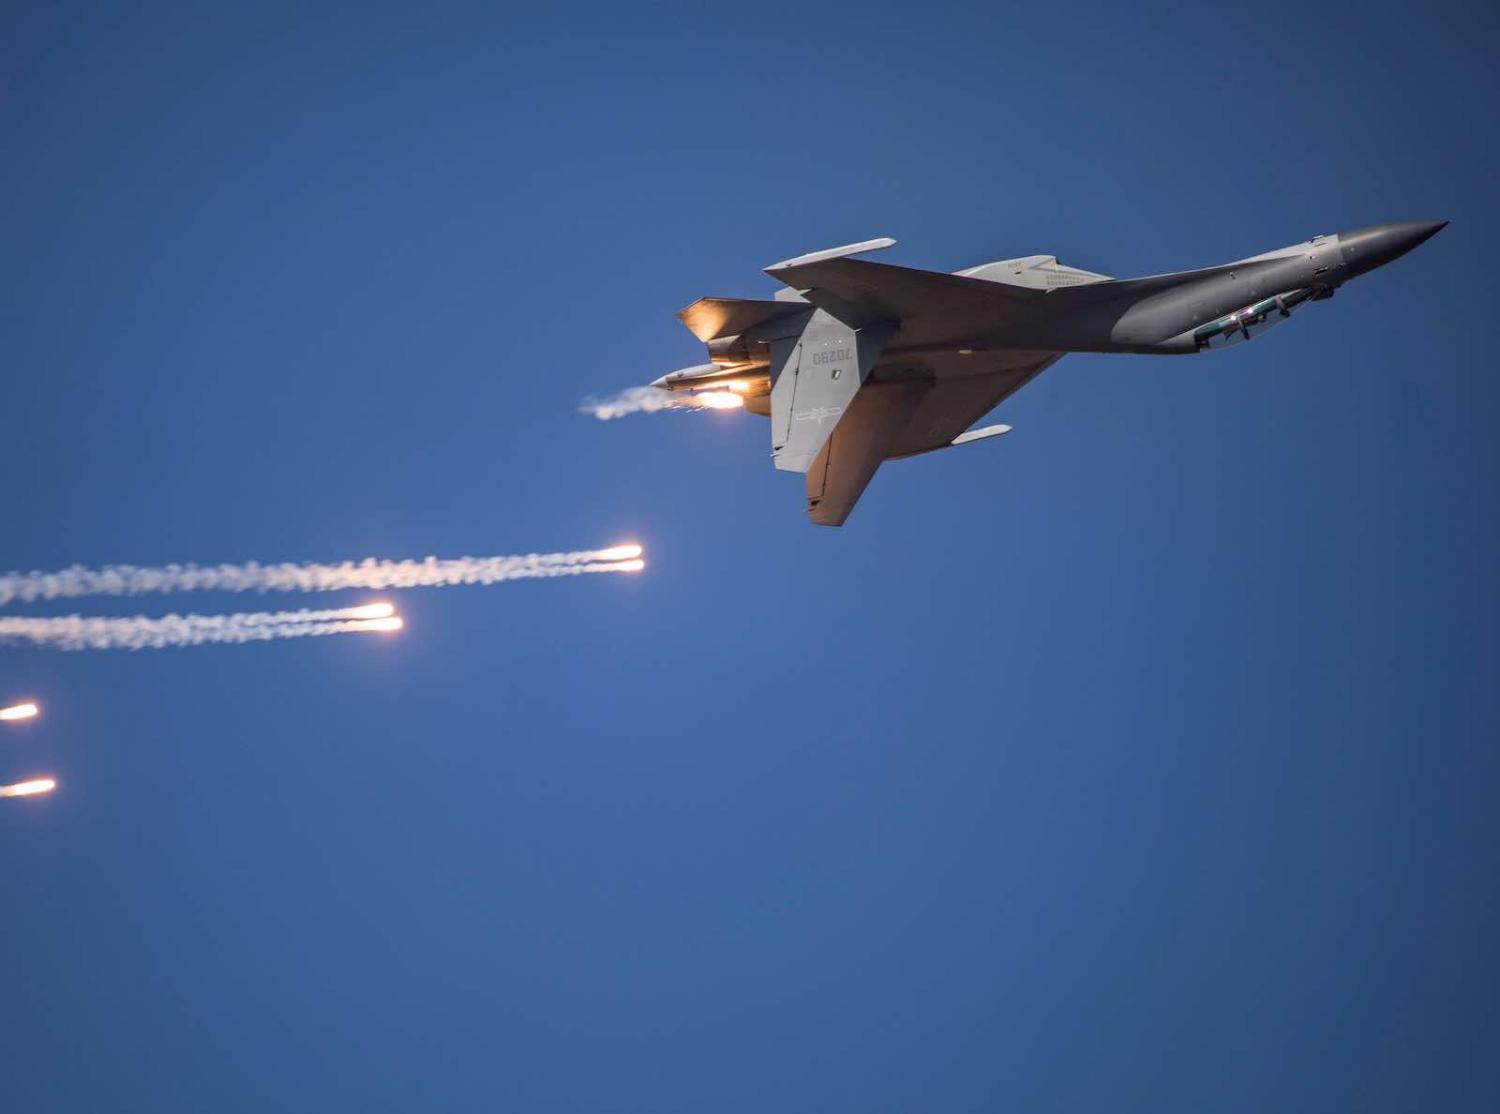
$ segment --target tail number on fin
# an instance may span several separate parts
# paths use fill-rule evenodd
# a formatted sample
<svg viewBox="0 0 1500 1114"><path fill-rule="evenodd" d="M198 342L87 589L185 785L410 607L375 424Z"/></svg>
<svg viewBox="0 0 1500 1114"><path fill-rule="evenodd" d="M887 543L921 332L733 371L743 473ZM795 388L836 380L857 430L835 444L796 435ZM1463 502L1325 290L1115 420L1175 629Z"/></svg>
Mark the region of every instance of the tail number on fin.
<svg viewBox="0 0 1500 1114"><path fill-rule="evenodd" d="M868 375L886 341L894 333L894 325L882 323L856 329L819 310L795 342L772 343L772 372L774 383L771 396L773 456L777 469L806 472L836 423L842 417Z"/></svg>

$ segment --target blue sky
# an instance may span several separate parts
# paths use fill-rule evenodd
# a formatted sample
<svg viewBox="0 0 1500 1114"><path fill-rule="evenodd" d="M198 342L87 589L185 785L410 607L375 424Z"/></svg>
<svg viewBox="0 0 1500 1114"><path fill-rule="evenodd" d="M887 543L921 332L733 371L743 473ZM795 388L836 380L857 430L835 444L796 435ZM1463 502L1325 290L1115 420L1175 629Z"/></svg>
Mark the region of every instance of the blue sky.
<svg viewBox="0 0 1500 1114"><path fill-rule="evenodd" d="M0 808L0 1060L16 1111L1328 1110L1495 1109L1500 786L1494 338L1494 15L1448 4L1208 10L1196 5L414 7L71 7L20 3L0 16L0 317L7 570L116 562L321 560L574 549L638 538L651 561L644 575L401 593L402 635L125 654L0 649L0 700L38 698L44 717L0 735L0 781L55 772L57 794ZM842 531L806 525L799 480L770 468L767 425L746 414L662 415L595 423L577 403L703 359L672 314L700 295L768 296L762 265L828 245L890 234L889 261L944 270L1033 253L1121 277L1205 265L1381 220L1451 218L1442 236L1258 342L1198 359L1071 355L1004 406L1010 437L887 467ZM242 597L79 602L93 614L236 609Z"/></svg>

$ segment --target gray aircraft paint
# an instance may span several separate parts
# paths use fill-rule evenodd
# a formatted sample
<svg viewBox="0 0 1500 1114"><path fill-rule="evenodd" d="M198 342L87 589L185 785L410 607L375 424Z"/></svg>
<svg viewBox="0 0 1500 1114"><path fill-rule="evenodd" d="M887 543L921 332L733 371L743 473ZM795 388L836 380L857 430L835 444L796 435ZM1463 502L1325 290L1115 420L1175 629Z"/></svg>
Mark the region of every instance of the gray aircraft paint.
<svg viewBox="0 0 1500 1114"><path fill-rule="evenodd" d="M1345 282L1402 256L1446 226L1446 221L1407 221L1321 237L1211 268L1123 280L1065 266L1051 256L1031 256L991 263L950 274L875 263L852 256L895 244L887 238L802 255L765 269L785 287L771 301L705 297L678 315L708 348L712 363L664 376L653 384L671 391L734 383L746 391L746 408L771 417L773 455L776 468L807 473L808 510L815 524L841 525L881 463L983 438L967 428L1067 352L1191 354L1252 337L1306 305L1328 298Z"/></svg>
<svg viewBox="0 0 1500 1114"><path fill-rule="evenodd" d="M790 347L779 368L774 362L771 414L773 426L773 456L776 468L805 473L866 381L896 324L880 321L855 329L819 309Z"/></svg>

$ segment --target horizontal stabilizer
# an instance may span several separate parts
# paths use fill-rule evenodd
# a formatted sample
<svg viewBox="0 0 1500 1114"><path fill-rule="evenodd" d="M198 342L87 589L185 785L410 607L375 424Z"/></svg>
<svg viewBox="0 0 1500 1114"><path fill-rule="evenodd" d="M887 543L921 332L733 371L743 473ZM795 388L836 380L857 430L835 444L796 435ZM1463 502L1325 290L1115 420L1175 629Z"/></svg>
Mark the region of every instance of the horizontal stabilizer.
<svg viewBox="0 0 1500 1114"><path fill-rule="evenodd" d="M806 303L779 301L708 297L700 299L679 312L678 317L694 336L702 342L740 334L749 329L810 311Z"/></svg>

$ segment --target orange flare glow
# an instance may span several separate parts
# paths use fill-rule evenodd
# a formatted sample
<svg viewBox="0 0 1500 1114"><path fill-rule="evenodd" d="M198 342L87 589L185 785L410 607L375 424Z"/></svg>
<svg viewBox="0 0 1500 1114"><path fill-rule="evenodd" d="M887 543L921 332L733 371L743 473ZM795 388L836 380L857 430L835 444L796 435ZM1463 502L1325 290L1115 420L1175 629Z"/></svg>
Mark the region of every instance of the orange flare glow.
<svg viewBox="0 0 1500 1114"><path fill-rule="evenodd" d="M733 381L727 384L729 390L741 395L747 394L751 390L751 385L744 381Z"/></svg>
<svg viewBox="0 0 1500 1114"><path fill-rule="evenodd" d="M0 721L12 721L33 718L39 714L39 706L31 701L0 709Z"/></svg>
<svg viewBox="0 0 1500 1114"><path fill-rule="evenodd" d="M702 407L712 409L730 409L743 407L744 401L741 396L731 391L703 391L692 396L695 404Z"/></svg>
<svg viewBox="0 0 1500 1114"><path fill-rule="evenodd" d="M14 797L36 795L51 792L56 786L55 780L51 778L41 778L0 787L0 797Z"/></svg>

